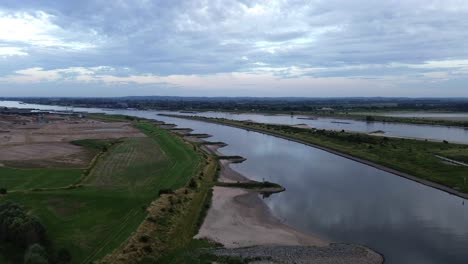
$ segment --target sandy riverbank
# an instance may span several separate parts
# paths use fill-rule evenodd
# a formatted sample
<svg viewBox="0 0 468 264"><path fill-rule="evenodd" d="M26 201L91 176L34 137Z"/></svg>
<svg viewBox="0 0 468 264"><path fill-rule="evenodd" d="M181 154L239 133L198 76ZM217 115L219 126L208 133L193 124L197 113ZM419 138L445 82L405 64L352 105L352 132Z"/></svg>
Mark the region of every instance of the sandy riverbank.
<svg viewBox="0 0 468 264"><path fill-rule="evenodd" d="M215 186L213 192L211 206L198 233L194 238L201 239L207 239L222 244L227 251L214 253L222 255L236 255L238 250L248 249L249 254L244 257L265 257L266 252L269 252L269 263L367 263L378 264L383 263L383 257L370 249L356 245L349 245L333 244L322 238L301 232L283 223L275 217L260 197L258 191L238 188ZM243 182L250 180L246 177L229 166L236 160L220 159L220 174L218 180L222 182ZM227 145L224 143L201 145L202 150L212 155L223 156L218 150ZM185 137L186 140L202 143L202 140ZM279 252L282 254L275 254L271 252Z"/></svg>
<svg viewBox="0 0 468 264"><path fill-rule="evenodd" d="M298 245L327 246L328 242L318 238L303 234L283 224L271 214L269 209L256 192L237 188L218 187L214 187L213 194L212 204L207 216L202 226L199 231L197 238L207 238L220 243L228 248L243 247L259 245Z"/></svg>
<svg viewBox="0 0 468 264"><path fill-rule="evenodd" d="M227 256L258 257L268 257L271 263L359 263L379 264L383 262L383 257L377 253L362 246L350 245L332 244L328 241L312 235L305 234L284 224L272 215L269 209L256 192L237 188L214 187L211 207L198 234L194 238L205 238L222 244L226 249L214 250L215 254Z"/></svg>
<svg viewBox="0 0 468 264"><path fill-rule="evenodd" d="M261 257L269 256L269 263L383 263L383 257L377 253L364 247L353 245L338 245L317 236L303 233L283 223L273 215L268 207L262 200L256 191L244 189L218 186L213 188L212 204L200 229L195 238L204 238L221 244L227 249L214 253L228 256ZM221 168L219 178L219 182L244 182L250 179L230 168L231 160L219 160ZM204 150L217 155L222 155L218 150L222 145L204 145Z"/></svg>

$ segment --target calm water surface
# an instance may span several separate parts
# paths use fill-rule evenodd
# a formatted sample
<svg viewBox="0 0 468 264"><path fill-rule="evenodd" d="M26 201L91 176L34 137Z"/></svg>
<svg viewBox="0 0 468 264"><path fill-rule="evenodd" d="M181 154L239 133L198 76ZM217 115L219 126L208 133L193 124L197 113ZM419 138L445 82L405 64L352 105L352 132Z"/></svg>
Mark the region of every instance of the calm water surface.
<svg viewBox="0 0 468 264"><path fill-rule="evenodd" d="M275 215L286 223L304 231L339 242L362 244L374 249L386 256L386 263L468 263L468 205L466 200L371 167L316 149L293 142L261 134L223 126L187 120L168 119L162 120L194 129L196 133L208 133L215 136L209 140L227 142L229 146L220 150L227 155L240 155L248 159L243 164L233 164L233 168L253 179L275 181L286 187L287 191L273 196L265 200Z"/></svg>
<svg viewBox="0 0 468 264"><path fill-rule="evenodd" d="M81 109L93 112L105 112L157 119L193 129L195 133L207 133L212 135L211 141L224 141L230 145L219 150L227 155L240 155L248 159L244 163L232 165L234 169L253 179L275 181L286 187L287 191L272 196L265 201L272 210L274 214L288 224L309 233L318 235L338 242L363 244L385 255L386 263L400 264L405 263L425 264L446 263L468 263L468 201L463 199L374 168L313 148L289 141L257 133L219 125L187 120L157 116L157 111L112 111L97 109Z"/></svg>
<svg viewBox="0 0 468 264"><path fill-rule="evenodd" d="M441 113L421 112L407 112L403 113L395 112L391 112L389 113L385 113L381 115L385 116L404 117L410 117L427 118L431 118L450 119L464 119L468 120L468 113Z"/></svg>
<svg viewBox="0 0 468 264"><path fill-rule="evenodd" d="M377 131L383 131L385 135L389 136L422 139L427 139L441 141L446 140L451 142L455 142L468 144L468 129L456 127L451 127L395 123L373 122L369 122L345 119L327 118L319 118L311 120L303 116L272 115L252 114L242 114L218 112L202 112L195 115L210 117L217 117L238 120L250 120L261 123L284 124L288 125L305 124L314 128L332 130L342 130L358 132L371 133Z"/></svg>
<svg viewBox="0 0 468 264"><path fill-rule="evenodd" d="M306 116L270 115L242 113L242 114L219 112L202 112L200 113L185 113L187 115L195 115L209 117L217 117L238 120L250 120L261 123L284 124L291 125L302 124L306 124L313 128L333 130L342 130L369 133L377 131L383 131L385 136L390 136L410 138L425 139L441 141L445 140L452 142L468 144L468 129L453 127L422 125L394 123L374 122L368 122L344 119L326 118L318 118L313 120L303 119ZM55 106L27 104L20 104L17 102L0 101L0 106L4 106L24 108L34 108L47 110L52 109L61 110L65 107ZM102 112L103 110L92 108L79 108L75 107L67 109L78 111L93 111ZM184 114L184 113L166 111L144 111L147 112L157 113Z"/></svg>

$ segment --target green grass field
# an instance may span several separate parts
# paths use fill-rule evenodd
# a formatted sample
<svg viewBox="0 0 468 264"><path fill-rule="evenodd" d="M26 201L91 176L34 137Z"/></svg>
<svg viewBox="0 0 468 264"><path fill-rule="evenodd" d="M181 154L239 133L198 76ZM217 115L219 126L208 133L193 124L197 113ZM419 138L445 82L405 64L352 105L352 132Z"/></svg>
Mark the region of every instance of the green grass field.
<svg viewBox="0 0 468 264"><path fill-rule="evenodd" d="M164 152L160 149L158 144L151 138L130 138L119 144L113 146L109 152L101 158L101 159L95 166L86 179L83 184L87 185L107 187L124 187L141 189L152 186L157 177L148 177L148 175L157 175L166 169L170 164Z"/></svg>
<svg viewBox="0 0 468 264"><path fill-rule="evenodd" d="M4 167L0 167L0 187L7 188L9 192L21 190L28 190L36 188L56 188L70 185L78 181L81 176L83 169L63 169L41 168L21 169Z"/></svg>
<svg viewBox="0 0 468 264"><path fill-rule="evenodd" d="M25 206L32 214L37 215L46 227L55 249L66 248L72 253L73 263L89 263L102 257L117 247L133 232L146 216L145 208L157 197L160 189L175 189L183 186L198 172L202 158L192 147L163 129L158 128L149 122L139 122L135 125L149 137L145 138L130 138L113 145L101 156L92 169L83 179L82 187L71 189L62 189L31 192L13 192L4 197L0 197L0 201L8 199L13 200ZM46 188L66 186L79 180L84 170L72 170L55 171L43 169L27 170L17 170L9 168L0 168L0 178L7 174L10 189ZM103 146L94 142L81 142L80 144L98 148ZM4 260L0 259L0 263L9 263ZM25 182L24 178L31 179Z"/></svg>

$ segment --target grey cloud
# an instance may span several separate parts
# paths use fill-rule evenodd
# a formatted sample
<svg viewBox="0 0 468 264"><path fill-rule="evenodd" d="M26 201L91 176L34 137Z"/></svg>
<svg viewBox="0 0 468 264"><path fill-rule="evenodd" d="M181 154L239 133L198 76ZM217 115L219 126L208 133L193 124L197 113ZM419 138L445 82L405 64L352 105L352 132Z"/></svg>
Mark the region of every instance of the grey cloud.
<svg viewBox="0 0 468 264"><path fill-rule="evenodd" d="M407 63L416 64L434 60L468 59L466 44L468 37L468 5L460 1L366 1L362 0L346 1L268 1L264 0L244 1L162 1L18 1L4 0L0 5L0 10L7 12L30 12L41 11L53 15L52 22L70 34L59 36L65 41L79 41L92 44L96 47L80 50L52 47L39 47L22 43L8 43L24 49L30 56L1 58L0 75L6 75L25 68L40 67L47 69L58 69L72 67L92 67L104 65L117 69L128 68L128 70L116 70L117 75L136 74L172 75L211 74L235 72L255 72L259 62L272 68L293 67L326 67L328 71L316 74L306 73L315 76L360 76L364 77L412 75L423 74L431 70L399 68L387 68L386 65L393 63ZM381 65L357 70L344 67L357 65ZM0 46L7 42L0 40Z"/></svg>

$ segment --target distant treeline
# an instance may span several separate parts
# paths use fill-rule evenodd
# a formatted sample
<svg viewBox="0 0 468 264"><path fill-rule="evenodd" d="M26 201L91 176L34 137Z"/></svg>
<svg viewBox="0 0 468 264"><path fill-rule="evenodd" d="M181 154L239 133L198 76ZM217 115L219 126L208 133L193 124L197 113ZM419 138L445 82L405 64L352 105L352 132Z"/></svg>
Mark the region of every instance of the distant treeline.
<svg viewBox="0 0 468 264"><path fill-rule="evenodd" d="M331 111L344 112L349 111L408 110L421 111L419 110L468 112L468 98L357 98L285 98L223 97L165 97L152 96L148 97L95 98L14 98L27 103L50 104L65 106L98 107L103 108L126 108L145 109L178 110L194 111L201 110L244 111L285 112L298 112Z"/></svg>

